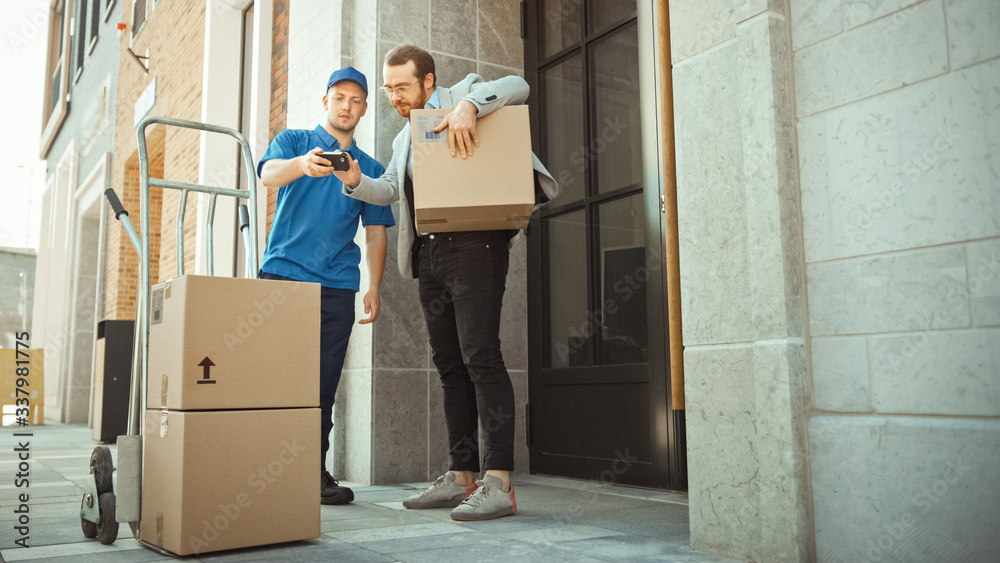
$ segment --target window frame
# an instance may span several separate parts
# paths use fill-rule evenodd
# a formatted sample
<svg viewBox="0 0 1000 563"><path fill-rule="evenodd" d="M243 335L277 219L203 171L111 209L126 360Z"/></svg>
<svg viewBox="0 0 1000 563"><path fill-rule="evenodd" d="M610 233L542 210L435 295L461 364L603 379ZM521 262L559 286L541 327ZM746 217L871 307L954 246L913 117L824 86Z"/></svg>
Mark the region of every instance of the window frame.
<svg viewBox="0 0 1000 563"><path fill-rule="evenodd" d="M131 31L130 36L130 47L133 46L139 34L145 26L151 14L150 5L149 0L141 0L143 4L143 19L137 28L135 24L136 6L139 0L133 0L130 12L130 27Z"/></svg>
<svg viewBox="0 0 1000 563"><path fill-rule="evenodd" d="M74 75L74 85L78 82L83 72L87 49L87 32L89 28L88 13L88 0L81 0L80 5L80 13L75 16L73 24L76 29L73 35L74 46L76 47L76 58L75 56L76 69Z"/></svg>
<svg viewBox="0 0 1000 563"><path fill-rule="evenodd" d="M89 25L90 38L87 44L87 54L88 56L93 53L99 37L100 31L100 25L102 21L101 14L102 13L101 8L102 0L91 0L90 4L91 10Z"/></svg>
<svg viewBox="0 0 1000 563"><path fill-rule="evenodd" d="M42 132L40 140L40 158L46 158L57 133L68 113L69 104L67 97L69 89L71 66L73 10L74 6L73 0L51 0L49 7L48 45L46 58L42 121ZM61 64L60 81L58 88L58 99L53 101L54 75ZM58 24L61 20L61 29L54 29ZM58 51L61 44L62 50Z"/></svg>

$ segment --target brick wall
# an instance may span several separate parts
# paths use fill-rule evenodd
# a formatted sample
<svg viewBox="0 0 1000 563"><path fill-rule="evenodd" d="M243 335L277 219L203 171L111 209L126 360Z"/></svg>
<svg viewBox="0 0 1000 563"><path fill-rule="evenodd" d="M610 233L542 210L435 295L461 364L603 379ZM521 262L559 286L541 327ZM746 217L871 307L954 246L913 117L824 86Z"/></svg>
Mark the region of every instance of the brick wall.
<svg viewBox="0 0 1000 563"><path fill-rule="evenodd" d="M204 49L205 1L175 0L157 4L131 47L136 54L143 55L149 48L150 64L148 77L125 50L132 32L131 26L123 36L117 99L121 109L116 116L113 183L127 209L131 210L135 228L140 229L137 144L132 111L128 111L155 76L157 81L156 102L148 114L200 121ZM161 129L149 128L147 137L152 175L178 181L198 182L199 132L175 128ZM134 316L138 259L119 223L111 224L108 241L107 319L126 319ZM180 193L169 189L165 194L151 193L151 278L154 284L176 274L176 215ZM185 268L194 271L197 197L189 197L185 224ZM131 21L132 0L123 2L123 20Z"/></svg>
<svg viewBox="0 0 1000 563"><path fill-rule="evenodd" d="M273 4L273 13L271 69L271 97L269 131L271 140L280 132L286 128L288 90L287 86L288 68L288 44L289 2L285 0L275 0ZM275 213L277 190L268 190L266 227L268 234Z"/></svg>

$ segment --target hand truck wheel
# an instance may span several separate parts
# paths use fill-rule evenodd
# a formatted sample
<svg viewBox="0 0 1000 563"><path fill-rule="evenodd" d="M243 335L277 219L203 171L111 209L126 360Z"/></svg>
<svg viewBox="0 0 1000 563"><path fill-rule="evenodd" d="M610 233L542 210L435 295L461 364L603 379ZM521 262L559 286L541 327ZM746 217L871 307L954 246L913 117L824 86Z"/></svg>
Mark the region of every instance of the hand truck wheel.
<svg viewBox="0 0 1000 563"><path fill-rule="evenodd" d="M97 524L86 519L81 515L81 526L84 537L90 539L97 537ZM82 502L85 503L86 501L86 497L90 495L85 494Z"/></svg>
<svg viewBox="0 0 1000 563"><path fill-rule="evenodd" d="M90 467L93 468L98 495L102 497L104 493L112 492L113 457L108 446L98 446L93 450L90 461Z"/></svg>
<svg viewBox="0 0 1000 563"><path fill-rule="evenodd" d="M97 536L101 544L108 545L112 544L116 540L119 529L119 524L116 519L115 510L115 496L112 492L104 493L99 496L99 504L100 518L98 523L96 524Z"/></svg>

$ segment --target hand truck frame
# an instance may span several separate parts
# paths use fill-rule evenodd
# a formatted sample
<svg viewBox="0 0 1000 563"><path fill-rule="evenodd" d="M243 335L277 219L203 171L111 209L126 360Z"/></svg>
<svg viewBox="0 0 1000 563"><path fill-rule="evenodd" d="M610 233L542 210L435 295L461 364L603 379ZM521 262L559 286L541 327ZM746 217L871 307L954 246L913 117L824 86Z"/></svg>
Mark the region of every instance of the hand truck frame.
<svg viewBox="0 0 1000 563"><path fill-rule="evenodd" d="M80 509L81 525L85 538L97 537L102 544L109 545L117 539L119 523L128 523L135 539L145 546L163 553L171 554L140 539L140 529L142 473L142 420L146 405L145 387L148 373L148 349L150 294L150 187L173 189L181 191L177 215L177 276L184 275L184 229L188 194L193 192L211 195L206 218L207 274L214 275L214 219L217 197L221 195L247 200L249 205L239 205L239 226L246 250L246 277L255 278L258 270L256 176L249 144L243 135L231 128L166 117L148 116L139 123L136 129L140 170L140 215L142 237L137 233L113 188L106 190L105 195L139 257L139 265L133 345L127 433L117 439L118 467L114 467L110 448L100 445L93 451ZM227 188L150 177L146 129L157 124L226 135L235 138L240 146L241 158L246 169L247 189ZM117 486L113 486L112 476L117 471Z"/></svg>

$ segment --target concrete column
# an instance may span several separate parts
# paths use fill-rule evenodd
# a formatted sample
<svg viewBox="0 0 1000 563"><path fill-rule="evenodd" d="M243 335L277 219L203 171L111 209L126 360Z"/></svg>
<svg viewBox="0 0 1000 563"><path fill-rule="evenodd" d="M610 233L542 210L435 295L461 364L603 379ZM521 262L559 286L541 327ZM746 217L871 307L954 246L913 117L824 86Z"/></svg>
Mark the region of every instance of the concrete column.
<svg viewBox="0 0 1000 563"><path fill-rule="evenodd" d="M808 409L800 206L795 157L794 112L791 95L789 41L783 2L715 0L707 2L679 1L669 3L674 86L682 306L685 349L686 406L691 537L692 549L746 560L795 561L811 559L813 553L806 429Z"/></svg>

